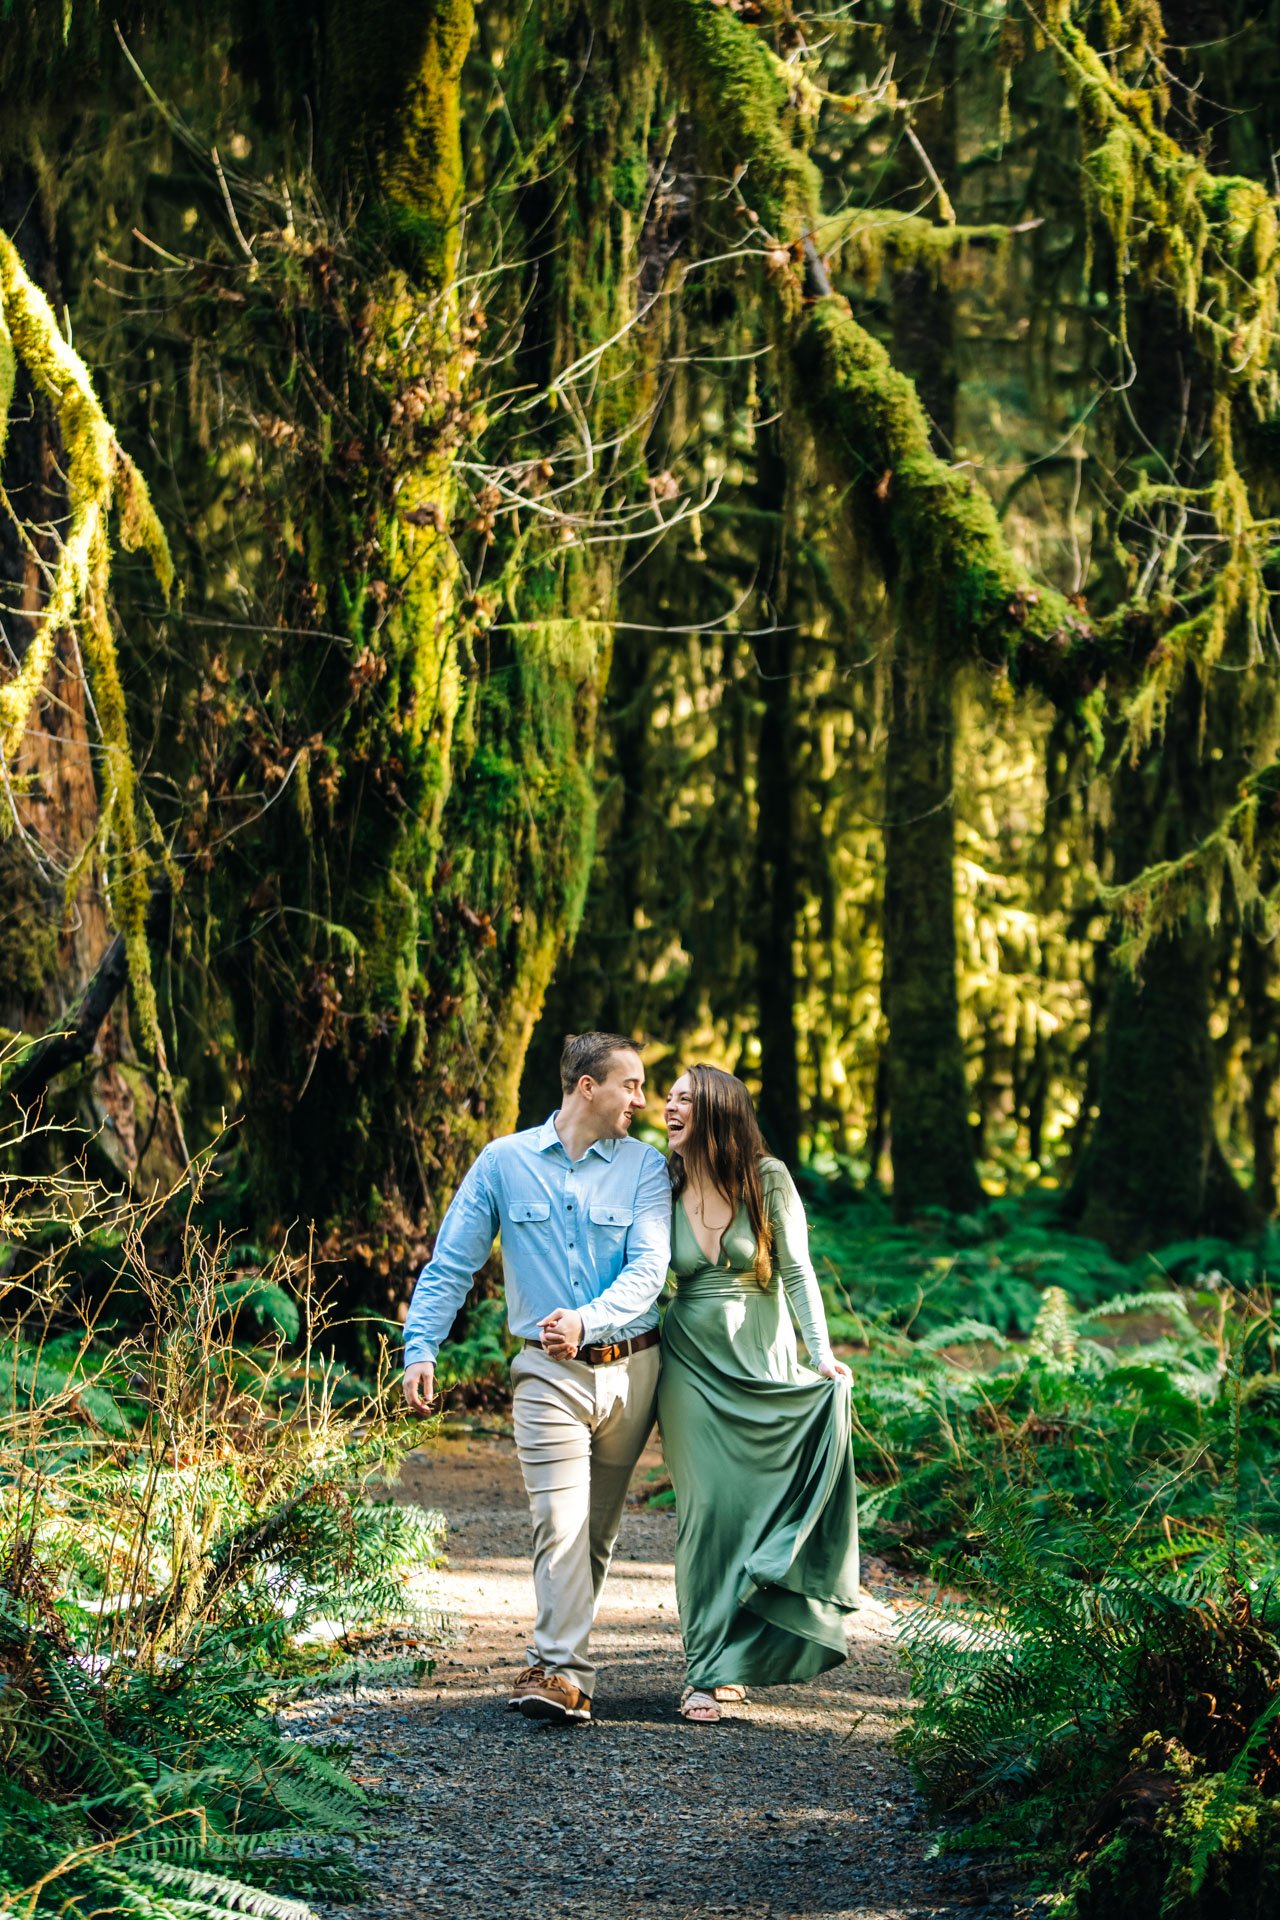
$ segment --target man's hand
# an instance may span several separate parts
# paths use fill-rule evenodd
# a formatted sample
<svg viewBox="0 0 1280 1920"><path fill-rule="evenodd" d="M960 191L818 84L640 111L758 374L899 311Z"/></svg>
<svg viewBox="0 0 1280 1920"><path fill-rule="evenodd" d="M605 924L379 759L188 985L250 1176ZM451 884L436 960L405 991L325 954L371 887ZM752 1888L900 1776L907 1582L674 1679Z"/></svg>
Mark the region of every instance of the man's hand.
<svg viewBox="0 0 1280 1920"><path fill-rule="evenodd" d="M403 1378L402 1387L405 1402L411 1411L425 1417L430 1413L430 1403L435 1394L433 1362L421 1362L406 1367Z"/></svg>
<svg viewBox="0 0 1280 1920"><path fill-rule="evenodd" d="M554 1356L572 1360L582 1343L583 1325L581 1315L572 1309L557 1309L538 1322L545 1350Z"/></svg>

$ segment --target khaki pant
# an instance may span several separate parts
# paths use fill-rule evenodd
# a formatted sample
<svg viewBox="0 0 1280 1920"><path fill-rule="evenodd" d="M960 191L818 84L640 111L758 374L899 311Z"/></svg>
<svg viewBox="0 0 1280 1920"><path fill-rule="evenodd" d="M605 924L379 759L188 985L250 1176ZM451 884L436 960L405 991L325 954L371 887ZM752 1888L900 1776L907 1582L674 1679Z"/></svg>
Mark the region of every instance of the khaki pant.
<svg viewBox="0 0 1280 1920"><path fill-rule="evenodd" d="M660 1353L656 1345L613 1365L595 1367L553 1357L540 1348L523 1347L512 1363L514 1433L533 1521L533 1567L537 1609L532 1658L549 1672L563 1673L589 1697L595 1693L595 1671L588 1658L589 1635L623 1512L630 1477L654 1423Z"/></svg>

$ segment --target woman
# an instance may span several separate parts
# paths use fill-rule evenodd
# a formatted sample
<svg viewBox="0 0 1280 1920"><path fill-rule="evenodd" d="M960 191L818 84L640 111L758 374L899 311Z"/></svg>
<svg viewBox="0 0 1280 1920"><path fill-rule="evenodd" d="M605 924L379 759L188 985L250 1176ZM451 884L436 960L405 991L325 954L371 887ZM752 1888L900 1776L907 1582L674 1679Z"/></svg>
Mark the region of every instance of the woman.
<svg viewBox="0 0 1280 1920"><path fill-rule="evenodd" d="M720 1720L719 1700L744 1699L746 1684L783 1684L808 1679L846 1658L845 1618L857 1605L858 1566L849 1369L831 1353L799 1195L785 1166L768 1154L744 1083L715 1067L693 1066L676 1080L665 1105L673 1196L672 1262L677 1288L664 1320L658 1420L677 1505L676 1586L689 1680L679 1709L695 1723ZM795 1311L815 1372L800 1366L787 1301Z"/></svg>

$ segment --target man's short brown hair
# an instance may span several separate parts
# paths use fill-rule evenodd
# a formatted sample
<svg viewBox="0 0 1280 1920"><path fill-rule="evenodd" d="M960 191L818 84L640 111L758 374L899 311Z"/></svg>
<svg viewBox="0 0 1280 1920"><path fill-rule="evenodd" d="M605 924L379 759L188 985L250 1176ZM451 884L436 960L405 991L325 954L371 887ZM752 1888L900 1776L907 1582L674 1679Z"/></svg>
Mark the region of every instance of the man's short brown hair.
<svg viewBox="0 0 1280 1920"><path fill-rule="evenodd" d="M584 1074L599 1082L607 1077L613 1056L620 1051L639 1052L639 1047L633 1039L623 1034L593 1032L567 1036L561 1056L560 1073L562 1090L565 1095L571 1094Z"/></svg>

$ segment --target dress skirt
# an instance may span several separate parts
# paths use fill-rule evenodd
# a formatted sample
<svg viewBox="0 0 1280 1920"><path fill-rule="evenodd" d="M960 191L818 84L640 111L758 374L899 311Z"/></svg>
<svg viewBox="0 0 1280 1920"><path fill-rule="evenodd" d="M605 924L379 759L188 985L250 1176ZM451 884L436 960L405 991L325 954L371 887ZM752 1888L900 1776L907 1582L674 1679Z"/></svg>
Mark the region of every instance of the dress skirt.
<svg viewBox="0 0 1280 1920"><path fill-rule="evenodd" d="M677 1503L676 1586L690 1683L702 1689L729 1684L779 1685L806 1680L846 1659L846 1621L858 1603L858 1545L849 1381L802 1369L781 1286L760 1287L752 1273L733 1273L706 1263L681 1278L664 1320L658 1420Z"/></svg>

